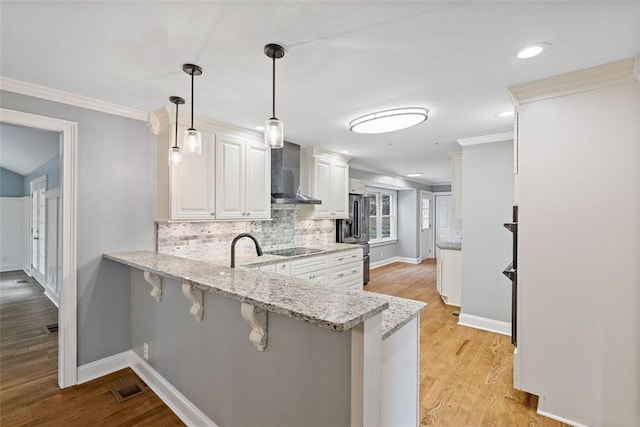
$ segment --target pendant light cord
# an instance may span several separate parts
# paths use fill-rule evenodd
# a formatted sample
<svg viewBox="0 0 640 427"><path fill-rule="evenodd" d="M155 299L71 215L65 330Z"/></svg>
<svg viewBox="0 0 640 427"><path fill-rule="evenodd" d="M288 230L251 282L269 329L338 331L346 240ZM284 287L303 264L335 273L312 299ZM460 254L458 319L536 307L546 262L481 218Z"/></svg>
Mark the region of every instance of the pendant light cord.
<svg viewBox="0 0 640 427"><path fill-rule="evenodd" d="M178 104L176 101L176 118L175 135L174 148L179 148L177 144L178 138Z"/></svg>
<svg viewBox="0 0 640 427"><path fill-rule="evenodd" d="M191 129L195 128L193 124L194 120L194 71L192 68L191 75Z"/></svg>
<svg viewBox="0 0 640 427"><path fill-rule="evenodd" d="M272 89L273 93L272 98L272 118L274 119L276 118L275 111L275 71L276 57L275 52L272 59Z"/></svg>

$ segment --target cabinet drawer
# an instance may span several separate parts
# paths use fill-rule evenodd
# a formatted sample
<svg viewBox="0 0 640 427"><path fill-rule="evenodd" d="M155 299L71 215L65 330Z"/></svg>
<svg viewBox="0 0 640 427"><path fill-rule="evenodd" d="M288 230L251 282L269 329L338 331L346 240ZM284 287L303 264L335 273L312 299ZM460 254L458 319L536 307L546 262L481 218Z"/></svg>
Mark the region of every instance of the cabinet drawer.
<svg viewBox="0 0 640 427"><path fill-rule="evenodd" d="M290 263L288 262L279 262L281 263L276 263L260 266L258 269L261 271L266 271L275 273L283 275L289 275L290 273Z"/></svg>
<svg viewBox="0 0 640 427"><path fill-rule="evenodd" d="M361 261L357 261L353 263L342 265L337 268L332 268L331 273L332 282L336 283L344 279L351 279L355 277L362 279L363 266Z"/></svg>
<svg viewBox="0 0 640 427"><path fill-rule="evenodd" d="M320 270L310 271L293 275L295 277L309 280L320 283L329 283L330 278L328 269L323 269L325 270Z"/></svg>
<svg viewBox="0 0 640 427"><path fill-rule="evenodd" d="M362 276L351 276L334 282L332 283L347 289L363 290L363 281Z"/></svg>
<svg viewBox="0 0 640 427"><path fill-rule="evenodd" d="M263 271L274 272L275 274L276 270L276 264L268 264L270 265L265 265L258 267L258 270Z"/></svg>
<svg viewBox="0 0 640 427"><path fill-rule="evenodd" d="M358 248L358 249L351 250L339 252L331 255L331 259L330 261L332 267L337 266L344 264L350 263L357 260L362 260L363 256L362 249Z"/></svg>
<svg viewBox="0 0 640 427"><path fill-rule="evenodd" d="M316 256L305 258L299 260L291 261L290 274L294 276L298 276L299 274L313 271L324 270L328 271L329 267L329 257L325 255L321 256Z"/></svg>

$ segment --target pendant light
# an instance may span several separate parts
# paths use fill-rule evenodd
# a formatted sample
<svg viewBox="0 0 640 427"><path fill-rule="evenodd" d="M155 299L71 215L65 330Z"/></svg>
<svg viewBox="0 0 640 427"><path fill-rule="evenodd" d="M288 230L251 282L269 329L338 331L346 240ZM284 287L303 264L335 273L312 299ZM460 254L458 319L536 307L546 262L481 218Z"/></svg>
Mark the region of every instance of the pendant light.
<svg viewBox="0 0 640 427"><path fill-rule="evenodd" d="M176 113L175 138L173 146L169 148L168 157L168 164L170 167L178 165L182 163L182 154L180 148L177 144L178 140L178 106L185 103L185 101L183 98L176 96L172 96L168 99L177 106L175 107Z"/></svg>
<svg viewBox="0 0 640 427"><path fill-rule="evenodd" d="M183 71L191 76L191 127L184 132L183 143L183 149L185 154L201 154L202 147L201 140L201 134L194 127L194 76L198 76L202 74L202 68L197 65L191 64L183 64Z"/></svg>
<svg viewBox="0 0 640 427"><path fill-rule="evenodd" d="M273 92L272 99L272 117L265 121L264 130L264 141L266 146L273 149L279 149L283 147L284 139L283 126L283 122L276 118L275 113L275 67L276 59L282 58L284 55L284 49L282 46L275 44L267 44L264 48L264 52L268 57L272 59L272 88Z"/></svg>

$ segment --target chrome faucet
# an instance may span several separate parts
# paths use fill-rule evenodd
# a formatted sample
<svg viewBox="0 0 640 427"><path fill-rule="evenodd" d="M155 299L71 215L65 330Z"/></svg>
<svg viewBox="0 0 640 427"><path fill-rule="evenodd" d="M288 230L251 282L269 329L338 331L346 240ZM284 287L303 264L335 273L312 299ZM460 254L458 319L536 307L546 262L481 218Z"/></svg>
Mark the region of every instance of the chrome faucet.
<svg viewBox="0 0 640 427"><path fill-rule="evenodd" d="M256 251L258 256L262 256L263 252L261 247L256 237L248 233L241 233L234 238L231 244L231 268L235 268L235 246L238 240L244 237L248 237L254 241L256 247Z"/></svg>

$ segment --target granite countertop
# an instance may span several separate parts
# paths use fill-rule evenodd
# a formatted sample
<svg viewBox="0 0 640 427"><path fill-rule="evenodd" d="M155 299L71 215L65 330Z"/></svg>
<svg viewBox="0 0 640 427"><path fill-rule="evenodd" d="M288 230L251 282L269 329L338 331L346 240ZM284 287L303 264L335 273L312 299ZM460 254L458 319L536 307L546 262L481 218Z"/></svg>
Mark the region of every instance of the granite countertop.
<svg viewBox="0 0 640 427"><path fill-rule="evenodd" d="M427 305L423 302L414 300L397 297L384 294L380 294L376 293L376 295L385 299L389 302L389 308L382 313L382 338L383 340L387 338L425 310Z"/></svg>
<svg viewBox="0 0 640 427"><path fill-rule="evenodd" d="M200 261L147 251L104 254L105 258L168 278L192 285L204 290L211 292L279 314L304 321L333 331L346 331L388 308L390 304L389 299L378 294L356 290L347 290L338 285L318 284L302 279L265 272L231 268ZM390 324L398 322L390 320L392 316L387 319Z"/></svg>
<svg viewBox="0 0 640 427"><path fill-rule="evenodd" d="M302 255L288 256L274 255L265 253L261 256L253 255L236 256L236 265L242 267L253 268L281 262L285 262L292 261L308 257L325 255L332 253L362 248L356 244L334 243L327 244L313 245L304 245L305 248L320 250L317 252ZM202 261L218 265L222 265L226 266L230 265L230 258L217 258L215 259L199 259Z"/></svg>
<svg viewBox="0 0 640 427"><path fill-rule="evenodd" d="M438 248L446 250L462 250L462 242L446 242L444 243L440 243L436 245Z"/></svg>

